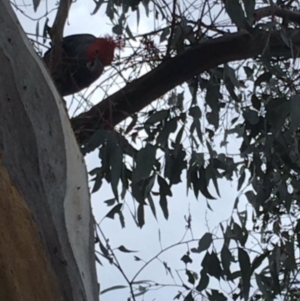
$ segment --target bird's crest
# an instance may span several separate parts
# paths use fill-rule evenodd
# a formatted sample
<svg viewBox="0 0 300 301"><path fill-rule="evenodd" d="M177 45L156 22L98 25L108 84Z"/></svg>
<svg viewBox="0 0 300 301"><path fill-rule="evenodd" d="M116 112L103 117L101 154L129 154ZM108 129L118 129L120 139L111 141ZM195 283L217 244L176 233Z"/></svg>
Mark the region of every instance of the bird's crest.
<svg viewBox="0 0 300 301"><path fill-rule="evenodd" d="M114 55L114 51L116 48L121 49L124 47L124 41L120 40L108 35L106 35L106 36L98 38L92 43L87 47L87 52L86 52L88 59L92 60L96 59L100 59L104 64L105 66L110 65L113 59Z"/></svg>
<svg viewBox="0 0 300 301"><path fill-rule="evenodd" d="M106 35L102 38L98 38L101 39L105 40L105 43L107 43L111 45L112 45L116 46L114 47L120 49L124 48L125 44L124 40L123 40L120 38L115 39L115 38L109 35Z"/></svg>

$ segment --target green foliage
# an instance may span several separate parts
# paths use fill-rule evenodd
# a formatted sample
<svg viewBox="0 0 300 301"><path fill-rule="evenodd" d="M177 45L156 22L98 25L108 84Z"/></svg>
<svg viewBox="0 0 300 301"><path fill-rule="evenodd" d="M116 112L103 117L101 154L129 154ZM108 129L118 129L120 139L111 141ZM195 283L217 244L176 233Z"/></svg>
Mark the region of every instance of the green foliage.
<svg viewBox="0 0 300 301"><path fill-rule="evenodd" d="M283 293L290 297L294 294L290 288L295 286L291 278L299 269L295 251L296 242L300 243L300 237L294 227L299 227L299 179L300 157L298 143L300 119L300 98L296 87L298 82L294 77L294 66L288 59L273 57L266 38L266 46L260 59L250 60L241 65L229 63L212 69L187 82L192 100L188 99L187 93L173 91L162 109L149 111L139 117L140 123L135 123L126 134L108 133L100 129L84 147L86 153L98 147L101 166L90 172L94 177L94 192L100 188L103 179L110 183L117 202L106 216L113 219L116 214L122 214L122 205L125 200L126 191L130 191L137 205L134 220L140 228L147 222L145 211L149 210L157 220L159 208L165 219L169 218L170 199L173 186L186 183L188 193L192 191L197 199L213 200L223 195L218 187L221 179L237 182L237 190L241 192L234 205L237 218L230 218L227 223L220 223L220 229L224 242L219 250L215 245L216 235L211 232L205 233L190 249L181 259L185 267L187 293L179 292L174 299L194 300L197 295L205 295L208 300L272 300ZM175 55L185 50L187 40L197 43L196 39L186 38L191 26L183 16L173 27L166 26L159 35L160 43L167 42ZM255 22L253 15L257 4L253 1L225 1L225 10L234 24L249 31ZM109 2L106 13L113 19L116 7L123 5L124 13L130 9L139 10L140 1ZM210 285L215 281L236 283L236 289L227 295ZM237 158L222 151L236 136L240 152ZM244 195L254 210L239 211L240 198ZM261 246L254 250L249 247L249 238L259 235L262 242ZM189 268L196 256L201 256L201 268L196 273ZM284 44L291 48L290 39L283 27L281 35ZM121 34L125 18L112 28L115 33ZM152 284L146 283L135 296L149 291ZM216 136L224 135L220 147L216 147ZM164 267L168 273L172 274L171 268L164 262ZM142 5L147 9L149 3L142 1ZM225 125L226 116L230 115L229 122ZM133 150L133 143L140 146ZM111 260L109 254L103 254ZM119 190L120 185L122 190L121 196ZM254 293L252 286L257 288Z"/></svg>
<svg viewBox="0 0 300 301"><path fill-rule="evenodd" d="M160 262L165 272L174 280L174 269L160 256L169 249L184 245L188 248L180 256L183 273L180 288L174 298L180 300L252 300L274 300L284 295L284 300L299 300L299 281L300 209L300 160L299 143L300 123L299 68L297 60L299 49L292 44L292 37L299 35L299 23L293 12L299 10L299 5L294 1L275 1L235 0L215 1L195 0L188 6L185 1L116 0L97 0L93 11L96 15L102 7L111 22L113 33L125 36L126 41L134 50L131 56L123 58L123 68L127 70L130 61L133 75L128 76L124 82L128 83L140 75L141 66L152 69L190 48L202 43L208 43L221 36L225 38L247 32L251 40L256 30L264 33L264 45L260 56L242 61L235 57L209 69L204 73L191 77L186 83L143 111L129 117L129 126L121 125L117 131L98 130L81 148L84 155L97 149L99 153L99 165L89 172L93 183L92 193L101 189L104 181L110 184L114 198L104 201L108 208L104 218L116 219L123 229L129 217L124 214L128 197L133 199L133 209L130 213L137 226L141 228L148 223L149 213L159 222L161 217L169 220L175 186L186 187L186 191L201 202L206 201L209 209L212 200L226 206L227 197L220 187L221 181L230 181L237 189L237 196L229 196L235 200L232 215L214 230L207 229L205 234L194 236L191 230L191 220L187 218L187 231L191 232L193 238L164 248L147 262L125 246L112 247L100 230L96 231L96 242L100 255L125 275L114 252L121 252L143 265L131 279L125 278L130 289L130 300L136 300L151 290L165 287L154 280L136 280L144 268L155 259ZM142 11L158 25L144 35L133 31L129 25L128 18L134 16L139 26ZM125 288L122 284L102 290L102 294ZM274 48L270 43L271 33L277 33L278 44ZM229 150L233 144L239 145L235 154ZM33 0L34 11L38 8L40 1ZM193 271L195 262L199 262L197 271ZM35 36L38 37L39 27L37 22ZM289 17L282 18L284 12L289 12ZM193 219L197 219L197 214L192 212ZM43 40L47 36L44 28Z"/></svg>
<svg viewBox="0 0 300 301"><path fill-rule="evenodd" d="M112 165L113 161L121 164L114 163L119 171L114 177L127 184L123 186L130 191L138 204L136 216L137 224L141 227L146 223L145 210L150 210L157 219L157 197L164 217L168 219L170 203L168 199L172 194L172 187L185 181L188 190L192 190L196 198L212 200L215 193L210 192L213 186L218 195L222 195L219 191L219 179L233 180L236 174L238 190L250 187L244 194L254 209L253 218L253 232L249 229L247 211L238 213L239 222L232 219L226 227L223 226L224 244L219 252L212 248L214 241L214 234L207 232L191 250L192 255L205 254L196 278L188 267L194 260L189 254L183 255L182 260L187 267L185 271L187 282L193 287L183 300L194 300L195 295L204 293L209 300L230 300L222 291L209 288L213 278L221 282L227 281L239 283L238 288L231 296L234 300L273 300L282 293L288 294L286 283L299 268L295 250L299 235L293 229L299 213L299 152L297 135L299 126L298 116L299 96L293 92L284 90L284 81L277 78L263 64L258 63L250 68L244 68L247 78L252 79L254 91L246 96L247 100L242 104L239 95L241 90L232 68L226 67L210 71L202 79L202 85L206 92L206 114L202 114L203 108L194 104L181 110L171 108L149 113L143 125L135 128L135 134L144 131L143 146L132 155L133 163L131 167L125 159L126 151L122 148L117 153L111 151L110 156L104 155L103 143L100 149L102 164L101 171ZM228 137L234 134L240 136L240 159L236 161L229 155L220 152L213 146L215 133L220 130L221 116L230 106L234 106L237 116L233 122L234 126L225 131L223 144L231 143ZM264 246L254 258L249 247L249 236L259 232ZM116 192L117 180L113 181L113 176L104 171L102 176L110 181ZM207 120L207 126L214 128L213 133L203 131L202 124ZM227 85L228 96L227 101L221 92L222 85ZM283 227L282 223L287 216L291 220ZM95 177L95 187L99 188L99 179ZM200 146L206 148L206 152L199 151ZM253 294L252 286L258 287L257 291ZM181 299L182 293L174 298ZM238 208L239 198L234 207ZM276 62L277 66L282 66L281 62ZM287 75L289 71L281 67ZM113 217L113 210L108 217ZM105 146L109 147L107 139ZM186 140L190 143L187 148Z"/></svg>

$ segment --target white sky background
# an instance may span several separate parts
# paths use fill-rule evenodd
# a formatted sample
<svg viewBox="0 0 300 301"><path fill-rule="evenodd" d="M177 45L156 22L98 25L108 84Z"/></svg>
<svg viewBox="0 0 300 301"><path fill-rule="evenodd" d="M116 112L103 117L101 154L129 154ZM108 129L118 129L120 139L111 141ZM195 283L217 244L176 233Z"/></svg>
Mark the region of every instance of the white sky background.
<svg viewBox="0 0 300 301"><path fill-rule="evenodd" d="M102 222L101 226L112 247L116 248L122 245L131 250L136 250L140 252L127 254L115 251L126 275L130 278L136 273L143 264L141 261L137 262L132 259L134 255L147 261L157 254L161 249L158 237L158 229L161 233L161 241L163 248L176 243L181 240L185 231L186 222L184 218L190 211L192 215L192 226L194 238L200 238L207 230L207 222L211 232L222 221L230 217L234 201L238 194L237 189L237 181L230 183L226 181L219 181L219 187L222 198L208 202L214 211L212 212L207 208L206 201L202 195L196 200L192 191L186 194L186 181L172 188L173 198L168 197L169 211L169 221L165 220L160 209L157 199L155 199L158 218L157 222L148 207L145 211L146 225L141 229L137 228L129 214L127 207L124 208L126 228L122 229L117 217L115 220L106 219ZM67 25L65 29L65 35L84 33L89 33L97 36L110 33L112 27L104 12L105 5L96 15L90 16L95 6L93 0L76 2L72 5ZM180 275L186 284L185 265L180 259L187 250L187 245L182 245L163 254L160 258L171 268L178 287L169 287L147 293L143 300L172 300L179 290L183 291L180 280L174 270L180 271ZM100 258L104 266L97 265L98 277L102 290L115 285L126 285L124 278L117 270L104 259ZM166 274L164 267L159 261L155 260L144 270L136 280L151 280L164 284L174 284L172 278ZM110 186L103 185L100 191L92 195L92 201L93 211L97 221L101 221L111 208L102 202L113 197ZM128 288L109 292L101 296L101 301L120 300L127 300L129 293ZM138 29L140 34L153 30L153 20L151 13L149 19L144 16L144 10L141 6L141 17ZM26 32L35 33L36 23L25 18L21 13L17 13ZM86 157L88 171L100 165L97 151ZM43 1L35 15L32 7L22 8L29 15L36 18L44 14L45 8ZM192 256L195 265L189 265L189 269L199 272L202 256ZM227 150L223 149L225 153L238 153L239 141L232 141ZM133 18L129 20L130 28L136 32L136 20L134 12ZM93 100L97 102L101 97L101 93L97 93ZM50 15L50 27L52 22L56 12ZM210 192L217 197L213 187L209 187ZM132 198L127 193L126 199L129 204ZM39 26L42 34L44 18ZM54 0L47 1L50 8L53 4ZM185 239L192 239L189 232ZM17 4L22 4L22 0L17 0ZM219 241L219 248L224 242ZM197 242L190 246L196 247ZM27 5L31 0L25 0ZM183 173L182 180L186 179ZM185 96L189 98L189 92ZM142 296L136 299L142 300Z"/></svg>

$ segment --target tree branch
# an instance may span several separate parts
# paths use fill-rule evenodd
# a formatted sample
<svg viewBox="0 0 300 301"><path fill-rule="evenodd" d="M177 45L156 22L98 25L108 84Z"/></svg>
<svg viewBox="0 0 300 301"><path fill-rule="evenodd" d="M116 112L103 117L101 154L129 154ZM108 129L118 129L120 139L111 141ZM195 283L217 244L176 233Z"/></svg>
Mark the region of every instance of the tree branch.
<svg viewBox="0 0 300 301"><path fill-rule="evenodd" d="M191 78L219 65L233 61L248 59L260 55L266 46L266 42L270 36L269 42L270 49L272 56L282 56L291 57L291 50L288 49L280 37L280 31L268 33L262 30L257 30L252 34L241 32L226 35L222 37L202 43L165 62L147 74L131 82L119 91L105 99L87 112L81 114L71 120L73 128L78 140L81 144L88 140L99 128L112 128L129 116L141 110L155 100L177 86L183 83ZM295 33L292 38L293 46L300 46L300 33L297 31L290 31ZM296 48L293 53L298 53Z"/></svg>
<svg viewBox="0 0 300 301"><path fill-rule="evenodd" d="M72 1L73 0L60 0L57 14L52 27L48 31L50 37L52 42L53 51L51 56L50 59L50 63L49 65L51 70L57 70L57 64L60 62L62 54L61 40L62 42L64 28L68 15Z"/></svg>
<svg viewBox="0 0 300 301"><path fill-rule="evenodd" d="M274 5L275 6L269 6L261 8L256 10L253 17L254 17L254 21L258 21L265 17L274 16L279 17L285 20L285 22L292 22L299 25L300 23L300 13L295 11L291 11Z"/></svg>
<svg viewBox="0 0 300 301"><path fill-rule="evenodd" d="M60 0L57 14L52 27L53 28L49 29L49 34L52 41L54 45L60 43L62 39L64 27L68 16L69 11L72 1L70 0Z"/></svg>

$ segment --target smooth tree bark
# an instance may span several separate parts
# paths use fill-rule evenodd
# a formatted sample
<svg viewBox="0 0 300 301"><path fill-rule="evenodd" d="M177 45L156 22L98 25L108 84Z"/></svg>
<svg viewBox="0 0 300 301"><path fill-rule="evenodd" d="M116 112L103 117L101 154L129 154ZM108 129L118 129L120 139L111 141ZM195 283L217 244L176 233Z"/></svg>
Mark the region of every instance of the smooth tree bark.
<svg viewBox="0 0 300 301"><path fill-rule="evenodd" d="M85 164L73 132L62 100L55 88L45 67L29 42L7 0L0 0L0 151L0 299L8 301L37 301L44 300L91 301L98 300L99 289L96 276L93 231L93 224Z"/></svg>

